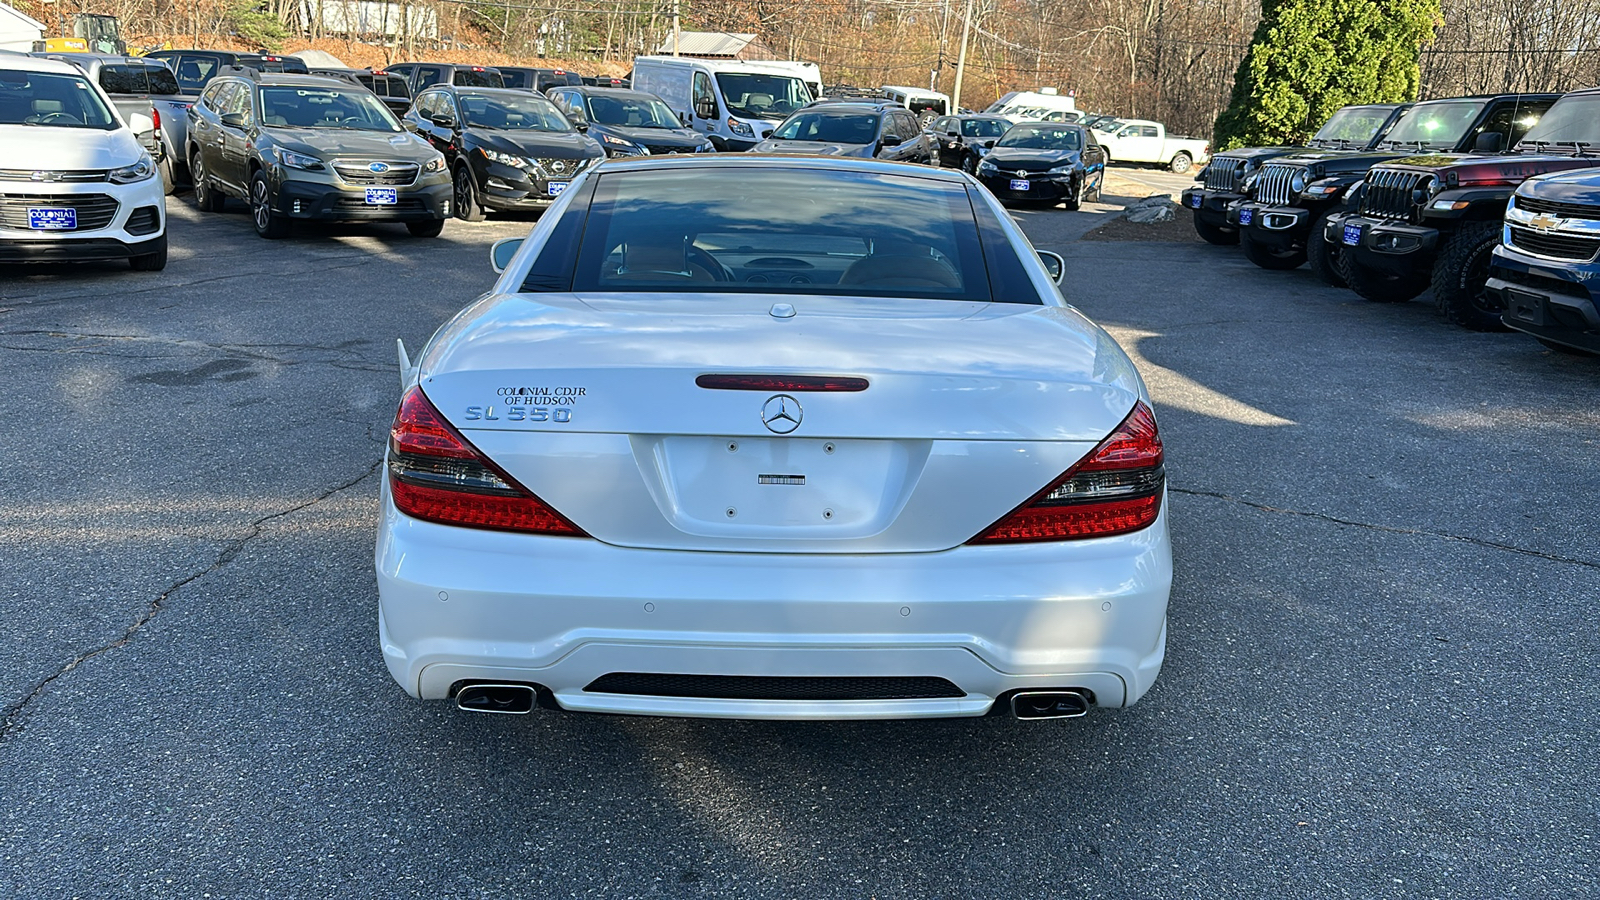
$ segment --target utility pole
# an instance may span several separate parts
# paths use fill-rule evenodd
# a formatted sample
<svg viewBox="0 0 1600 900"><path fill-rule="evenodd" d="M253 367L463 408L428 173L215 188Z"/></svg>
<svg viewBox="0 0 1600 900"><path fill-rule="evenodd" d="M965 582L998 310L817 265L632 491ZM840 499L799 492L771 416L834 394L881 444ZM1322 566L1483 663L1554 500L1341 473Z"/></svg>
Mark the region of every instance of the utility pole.
<svg viewBox="0 0 1600 900"><path fill-rule="evenodd" d="M673 0L672 15L673 41L673 57L679 57L680 31L679 0Z"/></svg>
<svg viewBox="0 0 1600 900"><path fill-rule="evenodd" d="M965 62L967 54L973 4L972 0L967 0L965 12L963 18L963 29L951 102L952 113L959 112Z"/></svg>

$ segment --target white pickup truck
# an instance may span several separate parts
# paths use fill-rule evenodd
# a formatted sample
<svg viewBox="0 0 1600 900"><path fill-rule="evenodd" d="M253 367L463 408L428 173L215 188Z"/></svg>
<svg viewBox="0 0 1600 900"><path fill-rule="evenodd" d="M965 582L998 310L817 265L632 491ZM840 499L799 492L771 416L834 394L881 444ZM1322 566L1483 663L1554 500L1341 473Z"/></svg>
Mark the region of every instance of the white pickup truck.
<svg viewBox="0 0 1600 900"><path fill-rule="evenodd" d="M1197 164L1204 164L1210 160L1210 146L1205 140L1181 136L1169 136L1163 124L1146 120L1113 118L1094 123L1096 138L1107 152L1107 162L1159 164L1178 174L1186 174Z"/></svg>

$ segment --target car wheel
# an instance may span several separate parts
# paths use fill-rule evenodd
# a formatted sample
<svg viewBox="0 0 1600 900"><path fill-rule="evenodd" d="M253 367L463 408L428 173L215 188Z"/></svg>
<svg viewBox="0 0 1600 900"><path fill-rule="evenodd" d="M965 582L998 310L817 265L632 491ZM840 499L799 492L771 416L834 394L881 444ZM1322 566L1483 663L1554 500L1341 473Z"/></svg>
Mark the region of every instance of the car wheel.
<svg viewBox="0 0 1600 900"><path fill-rule="evenodd" d="M464 221L473 222L482 222L485 217L485 212L478 199L476 186L469 165L461 164L456 167L453 175L454 203L454 212L456 217Z"/></svg>
<svg viewBox="0 0 1600 900"><path fill-rule="evenodd" d="M1267 246L1253 238L1248 230L1240 230L1240 241L1247 257L1256 265L1266 270L1291 270L1299 267L1307 261L1307 252L1303 249L1281 250Z"/></svg>
<svg viewBox="0 0 1600 900"><path fill-rule="evenodd" d="M1185 174L1192 170L1193 163L1193 159L1187 152L1181 152L1174 156L1169 165L1169 170L1175 174Z"/></svg>
<svg viewBox="0 0 1600 900"><path fill-rule="evenodd" d="M1069 184L1067 194L1061 199L1067 210L1077 210L1081 208L1083 186L1081 177L1074 177Z"/></svg>
<svg viewBox="0 0 1600 900"><path fill-rule="evenodd" d="M191 154L190 168L193 180L193 190L196 207L202 212L221 212L227 199L209 182L202 158L197 151Z"/></svg>
<svg viewBox="0 0 1600 900"><path fill-rule="evenodd" d="M1409 273L1397 275L1371 269L1361 264L1351 252L1341 252L1338 258L1339 271L1347 286L1359 296L1371 302L1388 303L1409 301L1428 288L1427 274Z"/></svg>
<svg viewBox="0 0 1600 900"><path fill-rule="evenodd" d="M445 218L425 220L416 220L407 222L406 227L412 236L422 238L429 238L436 237L441 234L445 223Z"/></svg>
<svg viewBox="0 0 1600 900"><path fill-rule="evenodd" d="M167 237L164 233L157 241L155 250L148 253L130 257L129 262L132 269L136 271L162 271L166 265L168 253L168 242Z"/></svg>
<svg viewBox="0 0 1600 900"><path fill-rule="evenodd" d="M1324 229L1328 213L1316 216L1312 221L1307 239L1306 255L1310 269L1325 283L1334 287L1346 287L1345 281L1339 267L1339 257L1342 253L1342 248L1323 239Z"/></svg>
<svg viewBox="0 0 1600 900"><path fill-rule="evenodd" d="M1467 222L1446 242L1433 267L1431 283L1438 312L1449 322L1474 331L1502 331L1506 328L1501 321L1502 310L1499 303L1486 291L1492 249L1501 242L1502 226L1498 221Z"/></svg>
<svg viewBox="0 0 1600 900"><path fill-rule="evenodd" d="M1239 245L1240 241L1239 231L1235 228L1214 225L1202 220L1197 211L1194 215L1194 226L1199 238L1212 245L1225 246Z"/></svg>
<svg viewBox="0 0 1600 900"><path fill-rule="evenodd" d="M259 236L268 239L277 239L286 236L289 230L289 222L273 209L270 187L264 172L259 170L251 177L249 200L254 227Z"/></svg>
<svg viewBox="0 0 1600 900"><path fill-rule="evenodd" d="M158 172L162 182L164 194L170 196L175 192L175 179L173 169L174 165L170 155L166 155L157 166Z"/></svg>

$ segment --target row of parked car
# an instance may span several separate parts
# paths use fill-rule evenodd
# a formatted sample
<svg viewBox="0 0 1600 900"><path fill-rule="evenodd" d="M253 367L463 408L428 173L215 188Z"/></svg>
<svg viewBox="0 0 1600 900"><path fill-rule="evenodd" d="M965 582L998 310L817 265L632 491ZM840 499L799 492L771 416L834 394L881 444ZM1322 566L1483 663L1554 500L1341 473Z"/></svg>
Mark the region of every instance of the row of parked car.
<svg viewBox="0 0 1600 900"><path fill-rule="evenodd" d="M1306 264L1323 280L1375 302L1403 302L1430 290L1443 319L1471 330L1519 329L1556 349L1600 354L1600 88L1564 94L1502 94L1438 99L1414 104L1351 106L1338 111L1306 146L1250 147L1218 154L1182 198L1201 238L1216 245L1239 244L1251 261L1266 269L1294 269Z"/></svg>

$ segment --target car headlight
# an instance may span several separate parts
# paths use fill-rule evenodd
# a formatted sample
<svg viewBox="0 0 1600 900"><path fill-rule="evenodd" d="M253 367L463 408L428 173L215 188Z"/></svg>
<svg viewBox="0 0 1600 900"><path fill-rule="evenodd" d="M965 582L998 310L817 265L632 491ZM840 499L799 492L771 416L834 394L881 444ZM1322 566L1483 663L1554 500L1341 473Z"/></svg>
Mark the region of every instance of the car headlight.
<svg viewBox="0 0 1600 900"><path fill-rule="evenodd" d="M441 155L427 161L423 168L424 172L430 173L439 172L445 169L446 165L445 158Z"/></svg>
<svg viewBox="0 0 1600 900"><path fill-rule="evenodd" d="M1054 175L1069 175L1073 174L1075 166L1071 164L1066 164L1053 167L1049 170L1049 174Z"/></svg>
<svg viewBox="0 0 1600 900"><path fill-rule="evenodd" d="M715 148L708 140L696 147L693 152L698 153L714 152Z"/></svg>
<svg viewBox="0 0 1600 900"><path fill-rule="evenodd" d="M479 150L487 160L498 163L517 168L524 168L527 164L525 160L521 157L483 148Z"/></svg>
<svg viewBox="0 0 1600 900"><path fill-rule="evenodd" d="M304 170L320 170L324 168L322 161L316 157L292 152L277 147L275 154L280 164L287 167Z"/></svg>
<svg viewBox="0 0 1600 900"><path fill-rule="evenodd" d="M1304 191L1308 183L1306 171L1302 170L1292 174L1290 181L1290 187L1292 192L1298 193Z"/></svg>
<svg viewBox="0 0 1600 900"><path fill-rule="evenodd" d="M141 152L140 158L133 164L111 170L108 175L109 180L114 183L121 184L135 183L149 179L156 173L156 167L152 157L148 152Z"/></svg>
<svg viewBox="0 0 1600 900"><path fill-rule="evenodd" d="M977 170L979 174L990 174L996 172L998 167L992 161L985 159L979 163Z"/></svg>
<svg viewBox="0 0 1600 900"><path fill-rule="evenodd" d="M726 123L731 132L737 135L745 136L749 137L755 135L751 126L730 116Z"/></svg>
<svg viewBox="0 0 1600 900"><path fill-rule="evenodd" d="M601 138L604 144L615 146L631 151L637 152L640 148L633 143L624 139L608 134L602 134Z"/></svg>

